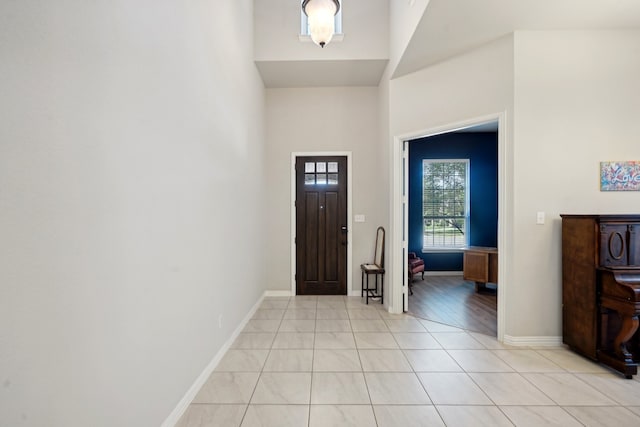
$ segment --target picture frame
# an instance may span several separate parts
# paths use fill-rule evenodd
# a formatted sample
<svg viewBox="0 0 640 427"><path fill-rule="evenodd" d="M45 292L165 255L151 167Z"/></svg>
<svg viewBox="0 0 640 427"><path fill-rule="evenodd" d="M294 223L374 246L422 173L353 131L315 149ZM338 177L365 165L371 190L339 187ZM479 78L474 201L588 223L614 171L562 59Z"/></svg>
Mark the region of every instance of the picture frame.
<svg viewBox="0 0 640 427"><path fill-rule="evenodd" d="M604 161L600 163L600 191L640 191L640 161Z"/></svg>

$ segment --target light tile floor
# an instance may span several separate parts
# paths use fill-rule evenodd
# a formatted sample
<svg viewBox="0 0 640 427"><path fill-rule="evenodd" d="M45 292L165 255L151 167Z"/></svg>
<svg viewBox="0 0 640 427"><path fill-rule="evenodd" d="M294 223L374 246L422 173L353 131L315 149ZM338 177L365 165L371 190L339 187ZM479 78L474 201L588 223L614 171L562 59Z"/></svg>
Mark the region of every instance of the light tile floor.
<svg viewBox="0 0 640 427"><path fill-rule="evenodd" d="M179 423L178 427L290 427L339 427L486 426L640 426L640 380L629 380L562 347L550 348L509 347L488 336L405 315L390 314L374 301L367 306L357 297L328 296L316 297L266 298L193 401Z"/></svg>

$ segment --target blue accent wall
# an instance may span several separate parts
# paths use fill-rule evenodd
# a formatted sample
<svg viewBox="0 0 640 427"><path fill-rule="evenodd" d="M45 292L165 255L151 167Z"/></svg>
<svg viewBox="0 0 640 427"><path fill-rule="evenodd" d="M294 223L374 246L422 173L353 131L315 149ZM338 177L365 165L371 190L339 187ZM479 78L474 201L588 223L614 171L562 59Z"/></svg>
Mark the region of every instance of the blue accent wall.
<svg viewBox="0 0 640 427"><path fill-rule="evenodd" d="M497 247L498 204L497 190L498 186L498 132L486 133L450 133L409 141L409 214L409 237L408 246L410 252L415 252L425 260L425 269L429 271L462 271L462 253L422 253L422 163L423 159L470 159L470 208L469 241L472 246Z"/></svg>

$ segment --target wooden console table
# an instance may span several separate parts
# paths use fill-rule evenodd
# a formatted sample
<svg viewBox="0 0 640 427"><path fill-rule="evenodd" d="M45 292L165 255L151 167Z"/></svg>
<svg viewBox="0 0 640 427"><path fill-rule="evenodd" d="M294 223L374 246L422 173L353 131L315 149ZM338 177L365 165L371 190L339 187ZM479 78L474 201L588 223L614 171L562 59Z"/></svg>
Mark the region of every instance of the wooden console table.
<svg viewBox="0 0 640 427"><path fill-rule="evenodd" d="M474 281L476 285L476 293L486 287L486 283L493 283L497 284L498 276L498 249L494 247L488 247L470 246L462 249L464 253L463 264L463 276L464 280Z"/></svg>

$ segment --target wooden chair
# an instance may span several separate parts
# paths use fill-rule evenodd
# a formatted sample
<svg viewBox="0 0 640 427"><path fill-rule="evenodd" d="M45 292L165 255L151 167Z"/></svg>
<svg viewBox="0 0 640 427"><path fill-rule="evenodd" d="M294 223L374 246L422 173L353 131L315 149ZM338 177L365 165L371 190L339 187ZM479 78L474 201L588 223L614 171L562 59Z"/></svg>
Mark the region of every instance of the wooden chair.
<svg viewBox="0 0 640 427"><path fill-rule="evenodd" d="M382 305L383 303L384 287L384 272L385 274L384 264L385 229L381 226L377 228L376 235L376 239L374 257L373 263L367 264L361 264L362 287L361 292L361 297L366 295L366 305L368 303L369 298L380 298ZM374 275L375 286L370 288L369 279L369 275ZM378 280L379 276L381 280L380 286L378 286Z"/></svg>

